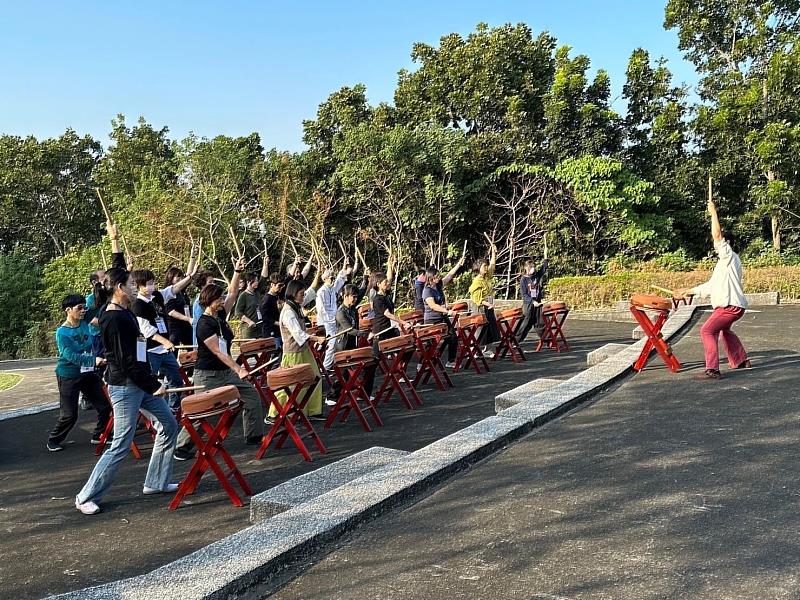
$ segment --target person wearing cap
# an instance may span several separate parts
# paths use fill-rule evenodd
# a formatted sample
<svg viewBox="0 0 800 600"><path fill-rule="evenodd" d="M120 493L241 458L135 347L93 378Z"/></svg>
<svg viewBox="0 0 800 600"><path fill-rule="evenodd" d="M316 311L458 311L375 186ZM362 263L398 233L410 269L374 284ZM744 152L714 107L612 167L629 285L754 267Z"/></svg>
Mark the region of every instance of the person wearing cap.
<svg viewBox="0 0 800 600"><path fill-rule="evenodd" d="M91 440L91 444L98 444L111 414L111 407L104 394L102 381L95 369L105 364L105 360L94 353L92 334L84 317L86 313L86 304L83 296L73 294L65 297L60 306L66 315L65 321L56 331L55 337L58 349L58 358L55 370L59 393L59 417L48 438L47 448L51 453L63 450L62 443L77 422L78 414L78 399L81 392L97 412L97 422Z"/></svg>

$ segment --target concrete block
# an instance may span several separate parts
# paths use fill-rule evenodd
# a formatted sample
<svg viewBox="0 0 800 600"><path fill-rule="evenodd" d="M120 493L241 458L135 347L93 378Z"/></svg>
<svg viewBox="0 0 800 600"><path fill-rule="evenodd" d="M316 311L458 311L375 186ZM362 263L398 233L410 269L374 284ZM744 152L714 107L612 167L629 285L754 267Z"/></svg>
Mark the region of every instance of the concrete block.
<svg viewBox="0 0 800 600"><path fill-rule="evenodd" d="M636 340L640 340L644 338L645 336L643 329L639 326L637 325L632 331L632 339Z"/></svg>
<svg viewBox="0 0 800 600"><path fill-rule="evenodd" d="M281 484L251 497L250 504L250 521L255 523L274 516L331 490L376 469L384 466L408 454L406 451L380 447L372 447L287 481Z"/></svg>
<svg viewBox="0 0 800 600"><path fill-rule="evenodd" d="M609 343L588 353L587 354L587 366L593 366L601 363L612 356L627 348L627 344Z"/></svg>
<svg viewBox="0 0 800 600"><path fill-rule="evenodd" d="M527 399L532 396L547 390L563 382L562 380L547 378L539 378L496 396L495 401L495 409L497 413L513 406L519 402Z"/></svg>

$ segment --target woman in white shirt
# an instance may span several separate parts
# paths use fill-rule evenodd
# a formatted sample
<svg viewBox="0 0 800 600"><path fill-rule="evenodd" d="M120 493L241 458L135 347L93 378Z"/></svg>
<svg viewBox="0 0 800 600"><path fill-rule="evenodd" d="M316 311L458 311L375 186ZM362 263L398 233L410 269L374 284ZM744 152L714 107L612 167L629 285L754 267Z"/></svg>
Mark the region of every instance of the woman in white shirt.
<svg viewBox="0 0 800 600"><path fill-rule="evenodd" d="M732 369L751 368L746 352L739 338L731 329L732 325L744 315L747 304L743 291L741 262L738 255L731 249L731 238L727 234L723 236L714 202L709 199L707 208L711 218L712 239L719 259L709 281L693 288L678 291L676 295L680 297L691 295L705 297L710 296L713 310L712 314L701 328L700 333L705 353L705 371L694 378L702 380L717 380L721 378L718 339L722 338L729 364Z"/></svg>
<svg viewBox="0 0 800 600"><path fill-rule="evenodd" d="M301 307L310 302L316 296L313 287L307 289L302 280L293 280L288 283L285 293L285 302L280 315L279 324L283 347L283 356L281 362L281 367L288 367L303 364L309 364L317 375L320 375L317 364L308 342L323 344L325 337L307 334L304 322L304 317ZM313 420L322 420L322 384L319 380L305 407L306 414ZM287 399L285 391L276 392L277 399L283 404ZM270 409L269 418L273 420L277 413L273 405Z"/></svg>

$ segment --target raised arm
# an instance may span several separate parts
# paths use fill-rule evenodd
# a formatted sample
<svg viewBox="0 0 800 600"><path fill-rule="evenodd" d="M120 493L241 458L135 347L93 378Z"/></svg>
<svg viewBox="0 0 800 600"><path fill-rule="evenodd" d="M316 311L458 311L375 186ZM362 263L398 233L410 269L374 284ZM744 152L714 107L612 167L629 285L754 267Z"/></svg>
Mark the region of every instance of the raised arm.
<svg viewBox="0 0 800 600"><path fill-rule="evenodd" d="M442 285L446 286L450 283L457 273L460 268L464 265L466 258L463 253L459 260L455 265L442 279Z"/></svg>
<svg viewBox="0 0 800 600"><path fill-rule="evenodd" d="M305 278L308 276L311 270L313 258L313 255L310 255L305 265L302 270L302 277Z"/></svg>
<svg viewBox="0 0 800 600"><path fill-rule="evenodd" d="M715 203L710 198L707 203L707 209L710 215L711 219L711 226L712 240L716 243L722 240L722 232Z"/></svg>
<svg viewBox="0 0 800 600"><path fill-rule="evenodd" d="M264 251L263 255L264 255L260 277L261 280L266 280L269 276L269 257L267 244L266 240L263 240L264 247Z"/></svg>
<svg viewBox="0 0 800 600"><path fill-rule="evenodd" d="M227 314L230 314L235 305L239 290L240 277L245 265L245 260L243 257L238 259L237 260L234 265L234 272L229 284L228 293L225 299L223 306Z"/></svg>

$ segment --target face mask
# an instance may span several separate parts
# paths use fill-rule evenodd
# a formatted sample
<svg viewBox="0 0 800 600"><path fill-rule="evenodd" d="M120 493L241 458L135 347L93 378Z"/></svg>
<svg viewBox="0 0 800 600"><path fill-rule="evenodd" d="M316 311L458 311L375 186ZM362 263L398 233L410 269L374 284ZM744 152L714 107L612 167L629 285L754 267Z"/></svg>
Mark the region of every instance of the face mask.
<svg viewBox="0 0 800 600"><path fill-rule="evenodd" d="M155 290L155 284L148 283L147 285L146 283L146 289L148 293L148 294L152 294Z"/></svg>

